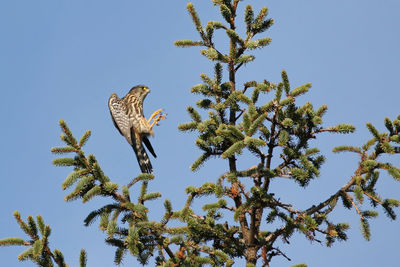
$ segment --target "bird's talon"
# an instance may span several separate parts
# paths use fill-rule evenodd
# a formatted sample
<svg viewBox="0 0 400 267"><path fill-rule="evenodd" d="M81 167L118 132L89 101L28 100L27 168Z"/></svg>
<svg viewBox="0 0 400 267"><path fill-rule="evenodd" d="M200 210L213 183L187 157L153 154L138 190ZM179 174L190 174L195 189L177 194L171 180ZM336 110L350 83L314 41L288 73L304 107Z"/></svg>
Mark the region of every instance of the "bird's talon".
<svg viewBox="0 0 400 267"><path fill-rule="evenodd" d="M157 115L160 116L160 112L161 113L163 109L159 109L157 110L152 114L148 120L149 124L153 118L154 121L154 119Z"/></svg>
<svg viewBox="0 0 400 267"><path fill-rule="evenodd" d="M151 116L148 121L150 123L152 119L153 121L150 125L151 129L154 125L158 125L159 121L160 121L166 118L167 114L162 114L162 109L158 109L160 110L155 111Z"/></svg>

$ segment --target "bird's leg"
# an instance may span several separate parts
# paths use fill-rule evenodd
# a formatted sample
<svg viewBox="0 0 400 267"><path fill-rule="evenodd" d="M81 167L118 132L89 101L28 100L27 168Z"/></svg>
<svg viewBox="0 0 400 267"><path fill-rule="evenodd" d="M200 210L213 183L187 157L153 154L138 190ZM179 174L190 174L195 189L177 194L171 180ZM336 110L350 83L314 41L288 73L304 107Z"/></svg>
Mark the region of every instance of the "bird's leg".
<svg viewBox="0 0 400 267"><path fill-rule="evenodd" d="M154 125L158 125L158 122L166 118L166 114L162 114L162 109L158 109L160 110L157 110L152 114L148 120L148 124L149 122L151 129ZM152 124L151 121L151 120L153 120Z"/></svg>

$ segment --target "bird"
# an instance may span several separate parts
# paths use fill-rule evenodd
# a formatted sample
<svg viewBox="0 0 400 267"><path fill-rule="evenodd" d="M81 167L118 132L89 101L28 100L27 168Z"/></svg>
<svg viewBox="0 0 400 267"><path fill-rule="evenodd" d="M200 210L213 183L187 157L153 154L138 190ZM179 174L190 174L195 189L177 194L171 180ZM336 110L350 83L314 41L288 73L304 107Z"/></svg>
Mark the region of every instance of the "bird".
<svg viewBox="0 0 400 267"><path fill-rule="evenodd" d="M157 157L151 144L148 137L154 135L153 126L158 125L159 121L165 119L166 115L162 113L162 109L158 109L152 114L148 120L144 117L143 110L143 102L150 90L146 85L136 85L130 89L126 96L120 99L116 93L112 93L109 98L108 103L110 112L114 125L120 133L122 135L126 138L127 142L131 145L134 151L140 168L142 173L153 173L153 168L148 155L143 145L144 144L148 150L155 158Z"/></svg>

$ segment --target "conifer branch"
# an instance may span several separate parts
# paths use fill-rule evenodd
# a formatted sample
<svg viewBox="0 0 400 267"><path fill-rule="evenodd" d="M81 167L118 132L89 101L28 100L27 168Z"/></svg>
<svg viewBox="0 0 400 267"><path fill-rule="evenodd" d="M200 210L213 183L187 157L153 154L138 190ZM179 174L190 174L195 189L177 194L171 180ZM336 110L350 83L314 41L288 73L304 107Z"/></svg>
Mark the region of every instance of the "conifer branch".
<svg viewBox="0 0 400 267"><path fill-rule="evenodd" d="M321 210L325 207L329 205L331 201L339 197L341 194L346 192L351 186L355 184L355 179L356 178L352 177L349 182L340 188L336 193L332 195L327 199L316 206L313 205L313 206L305 210L305 214L310 215Z"/></svg>
<svg viewBox="0 0 400 267"><path fill-rule="evenodd" d="M383 205L383 203L379 200L368 193L364 191L363 193L371 199L376 202L380 204L381 205Z"/></svg>
<svg viewBox="0 0 400 267"><path fill-rule="evenodd" d="M360 211L357 206L354 202L355 201L351 200L352 205L353 205L361 219L364 220L365 219L361 212ZM351 198L349 195L348 197L351 199Z"/></svg>
<svg viewBox="0 0 400 267"><path fill-rule="evenodd" d="M267 146L268 146L266 168L269 169L271 168L271 163L273 155L273 151L275 146L275 140L277 136L276 132L275 134L276 128L278 111L275 109L273 118L272 119L271 129L270 132L271 134L270 139ZM268 191L269 185L269 178L266 178L264 182L264 187L265 191Z"/></svg>

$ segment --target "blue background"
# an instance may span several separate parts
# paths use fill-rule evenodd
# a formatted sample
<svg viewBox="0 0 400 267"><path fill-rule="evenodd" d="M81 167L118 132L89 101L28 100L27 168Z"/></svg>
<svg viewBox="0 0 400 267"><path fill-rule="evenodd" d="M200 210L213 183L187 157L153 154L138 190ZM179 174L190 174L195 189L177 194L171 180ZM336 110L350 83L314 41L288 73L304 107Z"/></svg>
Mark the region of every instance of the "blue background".
<svg viewBox="0 0 400 267"><path fill-rule="evenodd" d="M103 169L112 180L122 185L127 183L140 172L133 152L112 124L107 106L108 97L113 91L123 97L134 84L147 84L152 90L145 103L146 117L161 106L169 116L155 130L155 137L151 140L159 157L152 160L155 170L156 180L150 183L149 190L162 192L163 197L171 200L175 209L181 209L186 199L184 189L189 185L200 185L206 181L213 180L226 170L227 162L218 159L212 160L195 174L188 169L200 153L194 146L195 135L177 132L177 124L190 120L185 110L187 105L192 105L199 99L189 93L189 89L200 82L199 73L212 74L212 64L198 53L198 48L181 49L173 46L174 40L199 38L186 11L186 0L167 1L89 0L84 1L16 0L0 2L0 62L1 102L0 175L2 183L0 189L0 237L24 236L11 214L18 209L23 217L40 214L53 229L50 246L61 250L70 266L78 266L78 257L81 247L88 251L88 266L104 267L113 265L114 249L103 242L105 235L98 230L97 223L89 227L83 227L83 220L88 213L110 201L103 199L96 199L84 205L78 201L69 203L63 201L62 181L73 170L52 166L50 148L61 145L58 121L64 118L77 138L88 129L92 129L92 136L85 149L86 153L95 154ZM286 69L293 87L309 82L314 83L311 92L299 100L299 104L310 101L316 106L327 104L329 109L324 121L327 126L345 122L354 124L358 129L353 135L324 135L313 143L329 158L322 169L320 178L304 189L287 180L272 184L272 188L283 201L295 201L298 208L305 208L326 198L348 181L357 165L358 158L351 154L332 154L333 146L344 144L362 145L370 136L364 124L368 121L383 129L383 119L389 116L392 120L400 113L398 80L400 53L399 20L400 2L395 0L377 1L368 0L304 1L250 0L240 4L241 14L246 3L252 4L255 10L267 5L276 23L267 34L273 41L268 48L255 51L256 61L249 64L238 73L238 82L267 79L276 82L280 81L280 70ZM305 262L310 266L396 266L398 261L399 221L391 222L379 207L380 217L371 221L372 240L368 242L362 238L357 212L340 208L332 215L336 222L350 222L349 242L335 243L331 249L317 243L312 244L302 236L295 234L290 245L279 244L280 249L286 252L292 261L277 257L273 259L272 266L288 266ZM24 247L0 248L1 266L34 266L31 262L18 263L16 258ZM195 5L204 25L209 20L221 20L218 10L208 1L196 0ZM385 173L377 186L384 197L399 197L400 185ZM163 215L162 199L150 204L152 219L157 220ZM238 165L245 167L255 163L246 152ZM137 261L128 255L123 266L138 266ZM220 45L226 45L225 33L220 32L217 36ZM193 208L202 207L199 200ZM398 157L394 155L393 162L398 163Z"/></svg>

